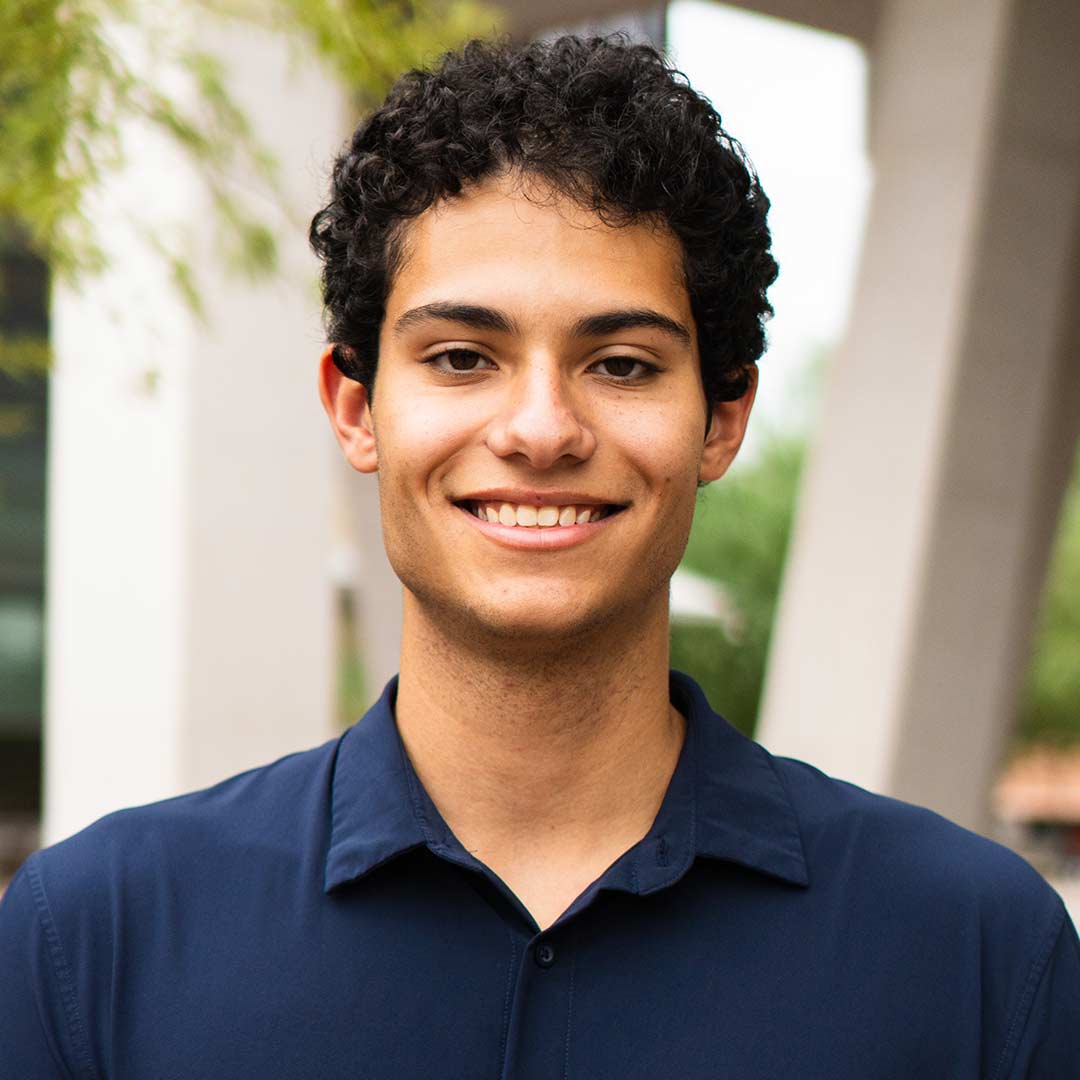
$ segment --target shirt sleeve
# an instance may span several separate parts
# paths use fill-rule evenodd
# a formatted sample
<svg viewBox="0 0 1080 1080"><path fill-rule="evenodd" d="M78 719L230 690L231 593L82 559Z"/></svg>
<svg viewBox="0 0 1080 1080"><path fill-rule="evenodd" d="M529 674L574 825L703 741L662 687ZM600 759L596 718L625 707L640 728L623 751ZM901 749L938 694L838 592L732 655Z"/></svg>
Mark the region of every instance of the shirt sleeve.
<svg viewBox="0 0 1080 1080"><path fill-rule="evenodd" d="M35 882L28 862L18 871L0 902L0 1080L71 1080L94 1073L73 1073L69 1067L66 1050L67 1028L77 1007L70 986L65 988L57 981L56 964L61 958L61 945L50 922L45 918L35 897Z"/></svg>
<svg viewBox="0 0 1080 1080"><path fill-rule="evenodd" d="M1033 993L1010 1069L999 1074L1012 1080L1063 1080L1068 1077L1080 1077L1080 940L1068 915L1064 915L1061 927L1043 967L1032 972Z"/></svg>

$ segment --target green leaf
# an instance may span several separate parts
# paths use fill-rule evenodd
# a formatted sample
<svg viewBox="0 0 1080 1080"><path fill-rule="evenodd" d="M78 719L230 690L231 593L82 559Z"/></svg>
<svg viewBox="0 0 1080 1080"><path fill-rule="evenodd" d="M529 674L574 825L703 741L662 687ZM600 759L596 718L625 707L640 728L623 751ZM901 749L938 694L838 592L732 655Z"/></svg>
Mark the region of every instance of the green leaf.
<svg viewBox="0 0 1080 1080"><path fill-rule="evenodd" d="M105 177L125 162L121 133L132 121L142 121L165 136L204 177L211 192L226 264L234 271L252 279L272 275L277 265L278 240L273 222L293 220L278 183L278 165L231 94L228 62L192 40L187 20L177 20L169 7L113 0L5 0L0 11L0 221L18 221L30 248L72 287L106 267L107 258L88 205ZM197 29L215 21L279 33L290 44L298 63L321 62L359 102L380 100L395 76L471 36L498 28L500 20L493 10L472 2L357 0L191 0L186 9ZM202 311L194 269L161 246L160 251L176 289L194 311ZM230 191L236 176L254 176L266 189L242 205ZM262 219L246 208L251 205L272 206L275 212ZM159 71L171 72L167 91L152 78Z"/></svg>

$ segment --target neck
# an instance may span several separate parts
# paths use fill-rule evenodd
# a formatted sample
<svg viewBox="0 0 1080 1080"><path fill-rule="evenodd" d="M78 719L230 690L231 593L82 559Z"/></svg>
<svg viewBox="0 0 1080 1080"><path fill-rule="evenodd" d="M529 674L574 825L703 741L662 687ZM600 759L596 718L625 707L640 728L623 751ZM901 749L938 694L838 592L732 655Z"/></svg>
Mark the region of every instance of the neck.
<svg viewBox="0 0 1080 1080"><path fill-rule="evenodd" d="M558 644L481 642L446 626L406 591L403 648L395 716L403 743L424 787L459 840L492 867L527 857L571 861L614 859L648 832L674 769L685 733L683 717L668 703L668 614L666 593L638 619L612 620L619 624Z"/></svg>

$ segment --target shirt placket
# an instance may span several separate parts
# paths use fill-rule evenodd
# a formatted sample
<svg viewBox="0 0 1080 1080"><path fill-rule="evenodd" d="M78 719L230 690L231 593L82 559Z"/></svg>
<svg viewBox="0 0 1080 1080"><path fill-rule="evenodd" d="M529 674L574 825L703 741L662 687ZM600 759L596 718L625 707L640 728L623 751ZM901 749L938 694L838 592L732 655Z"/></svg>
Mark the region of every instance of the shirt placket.
<svg viewBox="0 0 1080 1080"><path fill-rule="evenodd" d="M570 1075L569 1049L572 1029L576 965L573 931L557 925L526 940L519 960L508 1012L507 1036L502 1080L566 1080Z"/></svg>

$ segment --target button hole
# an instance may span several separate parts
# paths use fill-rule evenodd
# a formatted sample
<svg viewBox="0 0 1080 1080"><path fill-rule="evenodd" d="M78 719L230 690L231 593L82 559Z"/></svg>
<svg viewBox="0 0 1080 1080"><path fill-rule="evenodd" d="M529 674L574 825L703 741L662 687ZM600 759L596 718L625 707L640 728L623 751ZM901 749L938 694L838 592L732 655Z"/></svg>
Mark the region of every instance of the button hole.
<svg viewBox="0 0 1080 1080"><path fill-rule="evenodd" d="M668 864L669 851L667 842L665 836L661 836L657 839L656 846L656 853L657 865L665 868Z"/></svg>

